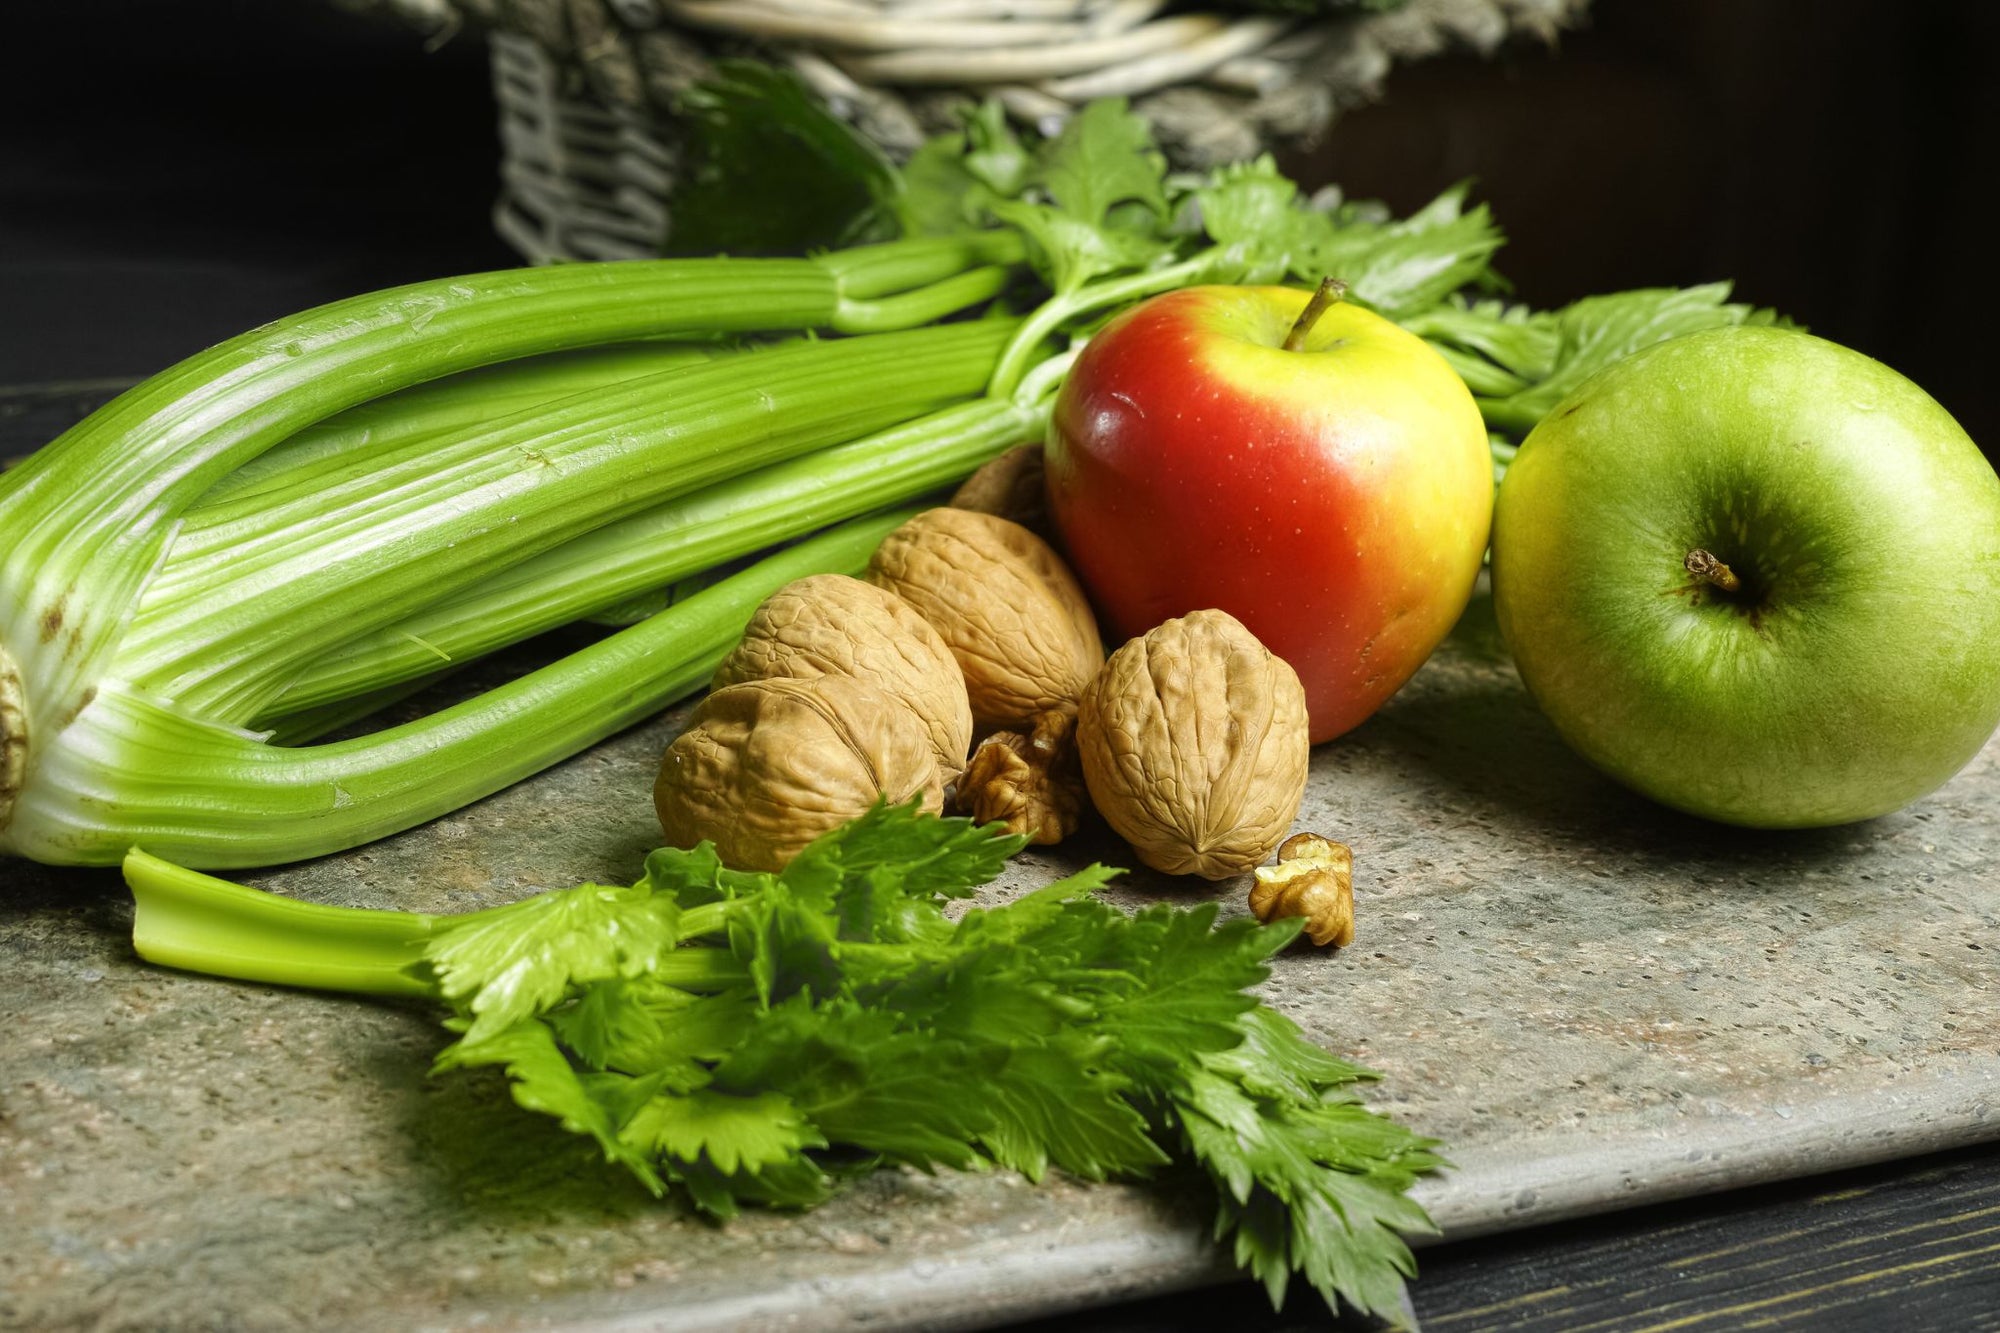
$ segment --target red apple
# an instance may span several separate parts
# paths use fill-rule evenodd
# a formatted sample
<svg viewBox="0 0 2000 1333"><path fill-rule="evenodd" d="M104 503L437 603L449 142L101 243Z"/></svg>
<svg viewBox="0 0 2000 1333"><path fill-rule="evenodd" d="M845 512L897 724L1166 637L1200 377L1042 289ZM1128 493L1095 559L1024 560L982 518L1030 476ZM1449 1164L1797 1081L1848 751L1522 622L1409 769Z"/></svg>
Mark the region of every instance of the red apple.
<svg viewBox="0 0 2000 1333"><path fill-rule="evenodd" d="M1123 312L1091 340L1068 375L1055 405L1046 454L1051 513L1076 570L1120 639L1201 607L1228 611L1296 669L1306 689L1314 742L1340 734L1362 722L1416 671L1455 622L1469 599L1487 541L1494 492L1488 435L1463 381L1422 340L1360 307L1336 303L1304 322L1309 293L1280 287L1199 287L1170 292Z"/></svg>

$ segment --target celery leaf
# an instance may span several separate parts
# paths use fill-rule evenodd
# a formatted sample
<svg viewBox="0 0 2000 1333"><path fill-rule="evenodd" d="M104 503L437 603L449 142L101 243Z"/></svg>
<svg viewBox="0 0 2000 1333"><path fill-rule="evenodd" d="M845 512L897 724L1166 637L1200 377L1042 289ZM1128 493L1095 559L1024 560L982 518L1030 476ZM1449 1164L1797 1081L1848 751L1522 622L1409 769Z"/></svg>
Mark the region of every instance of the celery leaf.
<svg viewBox="0 0 2000 1333"><path fill-rule="evenodd" d="M827 876L844 884L861 877L894 885L895 891L910 898L961 898L1000 875L1012 855L1026 845L1026 837L1002 834L998 829L961 818L940 818L923 813L914 799L900 806L878 804L873 810L815 840L786 867L782 878L795 885Z"/></svg>
<svg viewBox="0 0 2000 1333"><path fill-rule="evenodd" d="M1166 213L1165 159L1154 144L1147 122L1130 110L1123 98L1093 100L1068 119L1060 132L1042 148L1033 177L1059 209L1084 223L1101 226L1110 216L1115 205L1127 202L1139 203L1157 216Z"/></svg>
<svg viewBox="0 0 2000 1333"><path fill-rule="evenodd" d="M894 196L896 170L874 143L832 114L797 75L753 60L720 61L712 75L680 97L680 123L687 136L687 162L674 189L667 252L678 256L715 253L785 255L882 237L894 227L883 201Z"/></svg>
<svg viewBox="0 0 2000 1333"><path fill-rule="evenodd" d="M578 984L617 977L636 977L653 970L677 942L678 907L671 897L654 893L648 883L626 888L588 884L564 891L540 895L491 914L480 914L439 933L428 944L425 958L435 972L444 998L474 1015L468 1041L479 1042L529 1016L551 1008Z"/></svg>
<svg viewBox="0 0 2000 1333"><path fill-rule="evenodd" d="M1101 866L952 921L943 908L997 877L1022 841L991 827L884 804L812 844L780 874L743 874L723 868L712 847L654 852L641 882L627 891L588 886L491 913L441 935L431 958L461 1010L449 1023L465 1035L438 1059L440 1069L492 1063L507 1069L516 1100L589 1137L654 1191L677 1186L704 1212L726 1220L745 1206L808 1207L829 1196L838 1175L881 1160L923 1169L1008 1167L1036 1180L1057 1169L1082 1179L1143 1178L1180 1157L1205 1168L1218 1190L1218 1237L1278 1296L1295 1270L1329 1298L1393 1314L1412 1261L1401 1237L1430 1223L1403 1191L1437 1160L1429 1143L1359 1104L1350 1088L1372 1075L1313 1046L1290 1021L1259 1004L1252 991L1299 925L1220 920L1217 905L1122 912L1094 895L1117 872ZM726 948L677 940L681 913L702 913L701 939L726 930Z"/></svg>
<svg viewBox="0 0 2000 1333"><path fill-rule="evenodd" d="M562 1051L548 1026L530 1018L474 1041L469 1034L439 1053L432 1072L488 1065L501 1066L509 1077L513 1099L525 1109L555 1117L565 1129L591 1137L601 1146L607 1160L623 1165L656 1195L665 1188L648 1155L624 1142L620 1130L637 1108L652 1096L659 1080L577 1070Z"/></svg>
<svg viewBox="0 0 2000 1333"><path fill-rule="evenodd" d="M1628 355L1666 339L1715 327L1781 322L1773 311L1729 301L1730 283L1718 282L1687 288L1647 288L1584 298L1553 312L1534 312L1493 301L1470 303L1457 299L1404 318L1403 322L1447 357L1473 390L1489 427L1518 440L1593 374Z"/></svg>
<svg viewBox="0 0 2000 1333"><path fill-rule="evenodd" d="M769 1091L739 1094L706 1087L688 1093L659 1093L643 1104L626 1123L621 1136L626 1143L650 1155L662 1155L689 1164L705 1157L724 1177L743 1171L753 1173L797 1158L804 1150L827 1147L826 1140L784 1095Z"/></svg>
<svg viewBox="0 0 2000 1333"><path fill-rule="evenodd" d="M1348 205L1335 214L1328 239L1311 255L1319 273L1335 276L1348 284L1351 295L1392 318L1429 308L1463 286L1495 283L1488 261L1505 240L1484 204L1466 210L1463 200L1469 186L1462 183L1445 191L1415 214L1401 220L1377 221L1366 219L1360 206Z"/></svg>

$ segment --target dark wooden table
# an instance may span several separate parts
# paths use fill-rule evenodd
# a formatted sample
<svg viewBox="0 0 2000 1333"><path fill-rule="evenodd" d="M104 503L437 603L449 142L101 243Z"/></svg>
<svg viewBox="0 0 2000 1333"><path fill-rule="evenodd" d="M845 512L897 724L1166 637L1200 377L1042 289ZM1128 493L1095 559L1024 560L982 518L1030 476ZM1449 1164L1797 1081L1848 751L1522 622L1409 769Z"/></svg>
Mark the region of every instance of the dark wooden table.
<svg viewBox="0 0 2000 1333"><path fill-rule="evenodd" d="M483 62L475 48L419 56L399 34L353 29L331 14L298 18L283 33L223 31L246 12L224 3L182 6L178 18L134 18L135 7L80 0L59 20L70 37L92 22L128 25L103 97L64 100L65 116L32 134L0 137L0 387L0 448L0 460L27 452L127 381L265 318L374 286L512 262L483 225L491 162L435 148L484 133ZM1412 1309L1425 1329L2000 1329L2000 1147L1991 1146L1424 1250ZM1035 1330L1286 1329L1329 1326L1309 1297L1272 1313L1258 1290L1244 1283L1037 1322ZM32 73L0 80L0 116L18 128L54 91Z"/></svg>
<svg viewBox="0 0 2000 1333"><path fill-rule="evenodd" d="M1421 1276L1412 1288L1414 1314L1425 1332L1484 1330L1511 1333L1600 1333L1649 1330L1799 1329L1813 1333L2000 1329L2000 1147L1985 1147L1775 1185L1421 1251ZM1330 1326L1319 1306L1295 1297L1275 1314L1253 1288L1234 1285L1039 1322L1034 1333L1164 1333L1215 1328L1261 1333L1321 1327L1361 1327L1348 1320Z"/></svg>

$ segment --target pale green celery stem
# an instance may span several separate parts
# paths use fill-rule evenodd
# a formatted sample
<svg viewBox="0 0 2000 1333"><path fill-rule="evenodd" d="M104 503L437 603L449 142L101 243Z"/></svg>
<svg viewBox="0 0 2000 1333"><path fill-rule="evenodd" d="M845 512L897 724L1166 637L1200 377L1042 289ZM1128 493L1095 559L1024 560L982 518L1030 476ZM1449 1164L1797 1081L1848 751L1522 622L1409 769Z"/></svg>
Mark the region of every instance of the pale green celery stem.
<svg viewBox="0 0 2000 1333"><path fill-rule="evenodd" d="M761 600L795 578L825 572L859 573L881 539L915 511L900 510L842 525L774 555L643 622L483 695L416 721L348 741L301 748L273 747L244 732L206 722L145 693L108 681L73 723L51 741L0 840L0 849L52 864L115 864L134 844L181 864L210 868L264 865L331 853L396 833L499 790L640 720L704 685Z"/></svg>
<svg viewBox="0 0 2000 1333"><path fill-rule="evenodd" d="M335 513L295 513L288 531L266 543L220 548L204 561L175 561L150 588L114 662L120 678L222 722L256 717L305 663L337 644L395 621L521 561L669 498L770 462L886 426L978 390L1012 324L982 321L914 332L809 344L688 368L555 406L532 423L510 417L466 447L456 466L440 466L372 496L330 495Z"/></svg>
<svg viewBox="0 0 2000 1333"><path fill-rule="evenodd" d="M1024 235L1011 229L997 229L939 237L928 237L827 252L816 257L815 262L835 280L843 300L869 301L947 279L965 270L990 265L1018 266L1025 262L1027 251Z"/></svg>
<svg viewBox="0 0 2000 1333"><path fill-rule="evenodd" d="M826 342L805 341L682 367L581 392L511 412L489 412L456 431L397 457L360 459L315 479L315 484L273 494L215 516L193 511L146 596L149 609L186 595L201 597L267 559L284 559L320 545L320 534L381 524L391 512L402 525L426 508L456 511L466 474L485 478L501 467L513 473L549 464L551 444L651 434L681 435L723 406L763 429L788 427L790 410L869 398L854 381L857 371L877 376L876 394L911 403L910 412L960 394L930 392L918 381L935 356L955 357L964 349L940 329ZM955 338L983 344L993 334L957 331ZM903 350L914 345L922 355L910 359Z"/></svg>
<svg viewBox="0 0 2000 1333"><path fill-rule="evenodd" d="M849 333L868 333L905 329L937 320L1000 294L1011 280L1012 270L1007 266L991 265L962 273L926 288L874 301L843 300L836 315L841 329Z"/></svg>
<svg viewBox="0 0 2000 1333"><path fill-rule="evenodd" d="M825 327L844 293L833 274L813 261L696 260L583 265L495 273L421 283L342 301L252 331L189 359L127 391L0 478L0 637L28 685L27 724L31 752L66 720L100 676L180 514L222 476L298 430L370 398L478 365L563 348L687 331Z"/></svg>
<svg viewBox="0 0 2000 1333"><path fill-rule="evenodd" d="M1023 376L1013 395L1013 401L1023 405L1034 405L1044 434L1053 396L1088 342L1088 338L1076 338L1067 349L1036 365Z"/></svg>
<svg viewBox="0 0 2000 1333"><path fill-rule="evenodd" d="M728 354L724 346L663 342L613 345L545 355L464 372L369 401L310 426L220 479L185 516L188 526L208 526L252 498L308 486L365 458L373 462L425 441L534 406Z"/></svg>
<svg viewBox="0 0 2000 1333"><path fill-rule="evenodd" d="M235 979L374 996L441 999L439 988L424 961L429 941L460 926L506 916L518 903L465 914L436 915L309 903L211 877L135 849L124 858L123 873L134 899L133 947L142 959L159 965ZM663 958L652 975L668 984L692 990L708 990L743 982L746 969L725 949L697 948L676 951ZM682 913L682 938L720 930L728 905L718 902Z"/></svg>
<svg viewBox="0 0 2000 1333"><path fill-rule="evenodd" d="M1072 292L1056 294L1025 318L988 384L988 393L995 397L1011 397L1032 365L1043 342L1070 320L1096 309L1123 304L1206 279L1213 274L1222 257L1221 250L1210 250L1172 265L1086 285Z"/></svg>
<svg viewBox="0 0 2000 1333"><path fill-rule="evenodd" d="M622 628L644 619L726 575L729 571L722 565L710 570L683 576L661 585L643 590L617 602L593 609L584 618L584 623L601 627Z"/></svg>
<svg viewBox="0 0 2000 1333"><path fill-rule="evenodd" d="M724 344L653 342L576 349L475 369L362 404L303 431L221 479L188 516L190 528L209 526L226 516L214 513L221 504L282 489L295 493L336 468L362 458L378 463L385 453L440 434L538 405L730 353ZM983 265L913 290L873 300L840 299L829 324L840 332L855 334L904 330L930 323L998 295L1011 279L1018 257L1006 263ZM988 241L971 248L952 242L940 251L954 264L998 248ZM935 271L927 263L919 277Z"/></svg>
<svg viewBox="0 0 2000 1333"><path fill-rule="evenodd" d="M350 641L315 661L274 700L260 725L274 725L280 716L435 671L442 660L458 663L613 605L703 569L887 504L901 503L959 478L1016 443L1042 438L1047 407L980 398L868 437L760 470L614 524L544 553L397 623Z"/></svg>
<svg viewBox="0 0 2000 1333"><path fill-rule="evenodd" d="M1480 397L1476 400L1489 431L1523 438L1538 425L1543 415L1554 403L1546 392L1539 394L1532 388L1502 399Z"/></svg>

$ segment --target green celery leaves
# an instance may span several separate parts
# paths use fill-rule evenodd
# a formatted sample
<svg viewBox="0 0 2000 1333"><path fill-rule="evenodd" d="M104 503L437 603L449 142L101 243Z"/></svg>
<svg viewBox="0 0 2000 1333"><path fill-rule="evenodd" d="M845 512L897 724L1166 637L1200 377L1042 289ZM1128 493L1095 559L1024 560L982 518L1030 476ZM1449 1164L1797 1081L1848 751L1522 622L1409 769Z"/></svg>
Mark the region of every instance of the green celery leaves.
<svg viewBox="0 0 2000 1333"><path fill-rule="evenodd" d="M1274 282L1288 278L1311 285L1329 274L1347 283L1349 297L1397 319L1431 308L1460 287L1495 285L1488 261L1504 240L1484 205L1466 209L1467 183L1453 186L1409 218L1393 221L1379 204L1347 203L1324 210L1300 200L1296 187L1266 155L1248 163L1222 167L1193 192L1204 231L1242 266L1241 281Z"/></svg>
<svg viewBox="0 0 2000 1333"><path fill-rule="evenodd" d="M690 166L674 189L667 254L790 255L884 238L895 225L881 201L895 193L896 170L871 142L829 112L795 74L752 60L722 61L710 78L682 95L679 105Z"/></svg>
<svg viewBox="0 0 2000 1333"><path fill-rule="evenodd" d="M1459 296L1403 319L1405 326L1429 340L1467 381L1490 428L1519 439L1592 374L1639 350L1672 337L1725 325L1778 323L1776 312L1729 301L1730 283L1717 282L1684 289L1648 288L1584 298L1553 312L1536 312L1495 301L1468 302Z"/></svg>
<svg viewBox="0 0 2000 1333"><path fill-rule="evenodd" d="M529 899L503 912L468 921L433 940L426 956L438 978L443 998L464 1010L472 1021L467 1040L478 1042L560 1001L577 985L653 972L677 942L678 905L644 883L629 889L590 885Z"/></svg>
<svg viewBox="0 0 2000 1333"><path fill-rule="evenodd" d="M519 1103L587 1136L656 1193L678 1185L700 1210L726 1218L748 1205L806 1207L822 1201L857 1160L974 1170L998 1164L1037 1180L1054 1168L1087 1180L1146 1177L1178 1160L1193 1161L1215 1181L1218 1234L1277 1297L1295 1270L1327 1298L1393 1317L1413 1263L1401 1236L1431 1225L1404 1190L1438 1162L1430 1143L1360 1105L1350 1086L1373 1075L1323 1052L1251 993L1298 923L1219 922L1215 905L1122 912L1093 896L1116 872L1100 866L998 905L947 916L945 907L998 876L1021 841L961 820L924 816L912 806L882 807L818 840L779 875L732 872L708 848L656 851L634 887L583 886L439 926L424 951L459 1036L436 1067L501 1066Z"/></svg>

